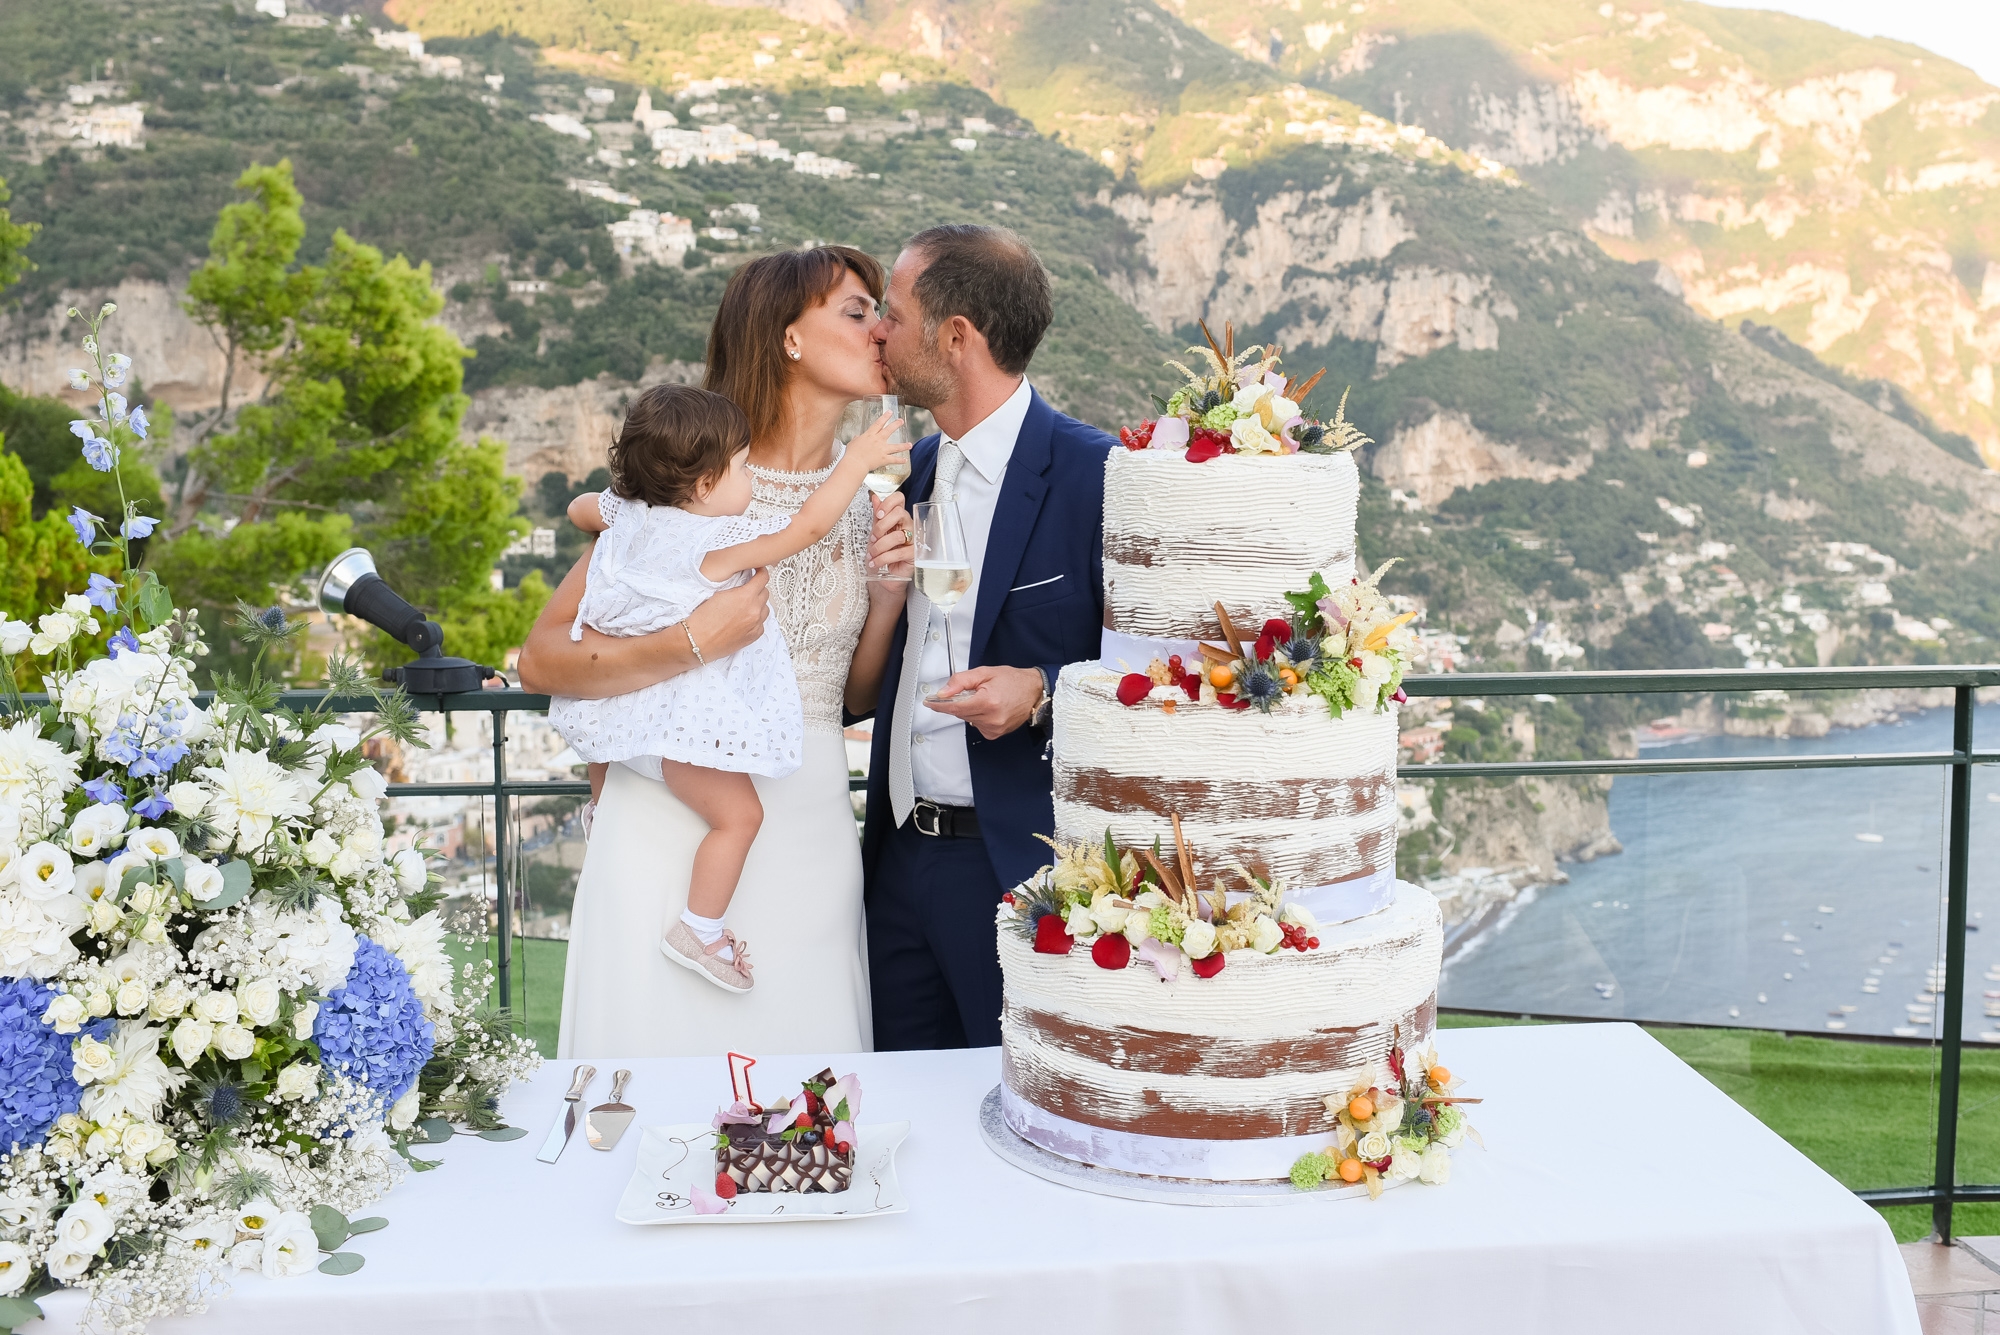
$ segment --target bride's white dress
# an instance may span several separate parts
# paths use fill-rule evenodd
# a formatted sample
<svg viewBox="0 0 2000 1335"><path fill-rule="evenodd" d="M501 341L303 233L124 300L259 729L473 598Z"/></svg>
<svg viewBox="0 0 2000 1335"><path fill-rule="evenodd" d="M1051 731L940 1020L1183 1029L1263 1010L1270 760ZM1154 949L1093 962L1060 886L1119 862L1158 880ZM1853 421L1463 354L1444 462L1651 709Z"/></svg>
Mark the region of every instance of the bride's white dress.
<svg viewBox="0 0 2000 1335"><path fill-rule="evenodd" d="M754 778L765 816L727 916L732 929L750 947L757 985L746 995L729 994L661 956L661 931L684 910L693 853L707 826L660 784L619 765L610 767L575 897L565 974L558 1057L579 1058L774 1052L854 1052L872 1048L862 909L862 874L840 723L847 670L867 612L866 562L873 507L864 490L828 538L772 568L771 604L786 637L801 691L805 726L803 765L784 779ZM778 472L753 466L752 514L792 514L831 472Z"/></svg>

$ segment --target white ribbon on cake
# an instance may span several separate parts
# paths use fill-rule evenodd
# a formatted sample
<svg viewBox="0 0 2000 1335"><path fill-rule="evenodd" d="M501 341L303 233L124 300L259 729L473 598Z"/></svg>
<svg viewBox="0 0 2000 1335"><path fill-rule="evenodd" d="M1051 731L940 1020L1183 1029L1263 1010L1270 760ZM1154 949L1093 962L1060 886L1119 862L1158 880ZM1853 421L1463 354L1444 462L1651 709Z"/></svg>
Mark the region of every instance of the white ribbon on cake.
<svg viewBox="0 0 2000 1335"><path fill-rule="evenodd" d="M1283 902L1305 908L1321 924L1330 925L1354 920L1382 910L1394 901L1397 883L1393 869L1378 869L1363 876L1305 889L1286 889Z"/></svg>
<svg viewBox="0 0 2000 1335"><path fill-rule="evenodd" d="M1195 671L1201 661L1200 642L1194 639L1177 639L1133 636L1106 628L1101 631L1100 666L1117 674L1144 673L1153 659L1166 663L1173 655L1180 655L1186 670Z"/></svg>
<svg viewBox="0 0 2000 1335"><path fill-rule="evenodd" d="M1331 1129L1320 1134L1251 1140L1180 1139L1113 1130L1087 1125L1051 1112L1021 1098L1003 1082L1000 1088L1001 1115L1009 1128L1031 1144L1070 1160L1135 1174L1220 1181L1255 1181L1287 1178L1293 1163L1304 1153L1322 1151L1332 1142Z"/></svg>

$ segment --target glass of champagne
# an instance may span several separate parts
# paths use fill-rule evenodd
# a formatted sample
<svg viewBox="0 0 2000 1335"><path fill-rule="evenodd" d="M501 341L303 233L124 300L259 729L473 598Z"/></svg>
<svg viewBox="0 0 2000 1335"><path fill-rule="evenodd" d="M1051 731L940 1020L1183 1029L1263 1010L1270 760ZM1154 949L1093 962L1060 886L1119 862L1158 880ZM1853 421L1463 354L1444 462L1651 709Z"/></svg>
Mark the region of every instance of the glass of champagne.
<svg viewBox="0 0 2000 1335"><path fill-rule="evenodd" d="M910 466L906 452L902 458L891 461L865 475L865 486L877 499L885 499L898 490L909 475ZM882 395L880 417L894 419L904 417L897 395ZM900 581L909 579L909 575L895 574L889 566L872 567L869 578L884 581ZM898 426L890 436L890 443L902 446L907 450L910 443L908 428L905 424Z"/></svg>
<svg viewBox="0 0 2000 1335"><path fill-rule="evenodd" d="M953 501L922 501L913 508L916 589L944 614L944 636L947 659L947 679L956 673L951 647L951 611L971 585L972 573L969 551L958 511ZM925 683L921 694L928 700L937 700L944 682Z"/></svg>

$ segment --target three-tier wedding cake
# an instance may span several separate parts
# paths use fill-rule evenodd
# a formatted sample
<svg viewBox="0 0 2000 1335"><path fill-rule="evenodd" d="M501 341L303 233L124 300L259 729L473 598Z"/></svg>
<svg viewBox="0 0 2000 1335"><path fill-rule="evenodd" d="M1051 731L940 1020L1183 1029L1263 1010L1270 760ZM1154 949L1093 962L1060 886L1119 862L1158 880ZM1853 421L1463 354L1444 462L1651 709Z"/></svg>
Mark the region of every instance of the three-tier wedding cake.
<svg viewBox="0 0 2000 1335"><path fill-rule="evenodd" d="M1192 373L1158 420L1129 431L1107 462L1104 534L1106 628L1100 660L1063 669L1054 702L1056 860L1002 903L999 953L1004 975L1002 1119L1015 1135L1070 1160L1129 1173L1210 1181L1279 1180L1327 1143L1356 1083L1427 1043L1434 1028L1442 933L1436 900L1395 878L1397 713L1408 631L1372 576L1356 566L1357 444L1366 441L1341 413L1323 426L1300 414L1304 391L1278 373L1276 351L1210 345L1208 375Z"/></svg>

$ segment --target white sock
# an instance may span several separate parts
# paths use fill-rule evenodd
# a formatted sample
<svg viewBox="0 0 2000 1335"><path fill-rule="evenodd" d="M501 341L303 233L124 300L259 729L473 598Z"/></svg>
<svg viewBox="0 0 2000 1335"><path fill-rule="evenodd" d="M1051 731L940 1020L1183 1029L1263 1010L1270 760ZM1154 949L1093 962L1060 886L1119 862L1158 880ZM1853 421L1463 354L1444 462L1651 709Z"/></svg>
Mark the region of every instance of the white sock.
<svg viewBox="0 0 2000 1335"><path fill-rule="evenodd" d="M681 920L705 946L713 944L723 936L726 924L723 918L708 918L697 915L690 910L684 910ZM733 950L725 945L718 956L726 962L733 962Z"/></svg>

